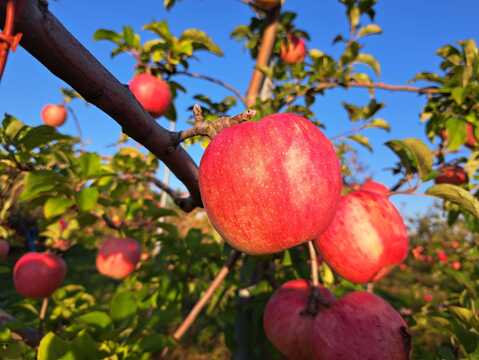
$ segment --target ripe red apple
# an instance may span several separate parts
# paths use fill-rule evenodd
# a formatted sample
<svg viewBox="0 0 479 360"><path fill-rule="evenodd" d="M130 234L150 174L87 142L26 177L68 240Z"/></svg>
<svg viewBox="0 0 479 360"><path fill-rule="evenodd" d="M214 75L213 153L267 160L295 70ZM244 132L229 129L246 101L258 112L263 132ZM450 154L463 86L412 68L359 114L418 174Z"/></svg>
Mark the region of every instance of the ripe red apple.
<svg viewBox="0 0 479 360"><path fill-rule="evenodd" d="M424 302L432 302L433 300L433 296L431 294L427 293L423 295L423 298Z"/></svg>
<svg viewBox="0 0 479 360"><path fill-rule="evenodd" d="M423 261L425 258L424 254L423 256L424 247L422 246L417 246L412 249L412 252L413 256L416 260Z"/></svg>
<svg viewBox="0 0 479 360"><path fill-rule="evenodd" d="M459 241L455 240L453 240L452 242L451 240L450 247L454 249L458 249L461 245L461 243Z"/></svg>
<svg viewBox="0 0 479 360"><path fill-rule="evenodd" d="M144 73L135 76L129 83L129 88L143 108L155 118L159 117L165 113L170 105L172 97L169 86L167 82L150 74Z"/></svg>
<svg viewBox="0 0 479 360"><path fill-rule="evenodd" d="M447 263L448 259L448 256L444 250L438 250L437 253L438 258L440 262L444 264Z"/></svg>
<svg viewBox="0 0 479 360"><path fill-rule="evenodd" d="M304 39L299 38L295 35L289 34L286 40L281 44L280 51L280 56L283 62L287 64L295 64L303 62L306 54L306 47Z"/></svg>
<svg viewBox="0 0 479 360"><path fill-rule="evenodd" d="M267 116L258 122L246 122L225 129L214 138L208 146L200 163L199 182L202 200L210 220L218 232L235 248L249 254L266 254L278 252L300 244L316 237L326 229L335 214L342 184L339 162L332 144L317 127L303 117L293 114L275 114Z"/></svg>
<svg viewBox="0 0 479 360"><path fill-rule="evenodd" d="M439 168L439 175L435 179L435 184L447 184L462 185L468 183L469 179L467 174L464 169L460 166L456 165L447 165Z"/></svg>
<svg viewBox="0 0 479 360"><path fill-rule="evenodd" d="M371 179L370 179L363 183L363 184L360 189L361 190L367 191L387 196L389 195L390 191L386 186L381 183L375 181Z"/></svg>
<svg viewBox="0 0 479 360"><path fill-rule="evenodd" d="M15 265L13 272L13 279L16 290L20 295L30 298L44 298L48 297L63 283L67 270L66 265L62 258L51 253L46 252L44 253L31 252L22 256Z"/></svg>
<svg viewBox="0 0 479 360"><path fill-rule="evenodd" d="M8 242L6 240L0 239L0 261L6 261L10 248L10 246Z"/></svg>
<svg viewBox="0 0 479 360"><path fill-rule="evenodd" d="M387 197L369 191L359 190L342 197L338 207L333 221L326 231L314 241L316 246L322 254L325 261L342 277L354 283L365 283L378 280L387 274L392 267L399 264L406 258L408 250L408 239L407 230L400 214Z"/></svg>
<svg viewBox="0 0 479 360"><path fill-rule="evenodd" d="M303 360L311 359L312 349L314 340L313 335L314 316L305 313L311 289L308 281L301 279L286 282L273 294L266 305L263 317L263 324L265 333L267 337L276 348L288 359ZM324 300L332 304L335 300L334 296L326 288L321 288L320 292Z"/></svg>
<svg viewBox="0 0 479 360"><path fill-rule="evenodd" d="M116 279L122 279L126 277L135 270L136 266L140 259L141 255L141 246L136 240L129 238L113 238L113 237L104 241L100 246L96 260L96 267L100 274Z"/></svg>
<svg viewBox="0 0 479 360"><path fill-rule="evenodd" d="M314 321L313 332L313 355L309 359L332 360L344 359L351 360L381 360L385 359L392 360L409 360L411 345L411 339L407 329L407 325L400 315L394 308L381 298L368 292L358 291L350 293L338 300L329 308L320 310Z"/></svg>
<svg viewBox="0 0 479 360"><path fill-rule="evenodd" d="M67 112L66 108L62 105L49 104L44 106L41 112L41 116L43 121L46 125L54 127L58 127L62 126L65 122L67 118Z"/></svg>
<svg viewBox="0 0 479 360"><path fill-rule="evenodd" d="M258 8L266 10L271 10L275 8L281 4L281 0L255 0L253 4Z"/></svg>
<svg viewBox="0 0 479 360"><path fill-rule="evenodd" d="M452 261L451 267L455 270L460 270L462 266L461 264L462 263L458 261L454 261L453 263Z"/></svg>

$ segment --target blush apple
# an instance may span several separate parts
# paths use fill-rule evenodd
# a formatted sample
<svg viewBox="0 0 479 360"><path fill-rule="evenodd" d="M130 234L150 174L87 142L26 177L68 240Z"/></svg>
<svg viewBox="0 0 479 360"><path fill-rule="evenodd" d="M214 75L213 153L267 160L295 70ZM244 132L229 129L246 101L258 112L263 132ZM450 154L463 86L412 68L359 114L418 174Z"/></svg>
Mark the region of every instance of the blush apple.
<svg viewBox="0 0 479 360"><path fill-rule="evenodd" d="M371 179L369 179L365 182L364 182L360 189L361 190L367 191L375 193L386 196L388 196L390 192L390 190L384 185Z"/></svg>
<svg viewBox="0 0 479 360"><path fill-rule="evenodd" d="M234 248L249 254L267 254L281 251L315 238L325 230L333 218L339 198L342 184L339 162L332 144L319 129L306 119L298 115L285 113L270 115L257 122L246 122L227 128L218 134L208 146L200 163L199 176L200 191L204 206L211 222L218 231Z"/></svg>
<svg viewBox="0 0 479 360"><path fill-rule="evenodd" d="M303 360L312 359L313 333L314 316L305 313L308 303L311 288L307 280L299 279L290 281L282 285L272 296L266 305L263 317L263 324L265 333L267 337L276 348L288 359ZM320 288L320 293L324 301L332 304L335 300L333 295L326 288Z"/></svg>
<svg viewBox="0 0 479 360"><path fill-rule="evenodd" d="M170 105L172 97L169 86L167 82L150 74L144 73L135 76L129 83L129 88L143 108L155 118L159 117L165 113Z"/></svg>
<svg viewBox="0 0 479 360"><path fill-rule="evenodd" d="M467 174L464 169L460 166L456 165L447 165L439 168L439 175L435 179L435 184L447 184L462 185L468 183L469 179Z"/></svg>
<svg viewBox="0 0 479 360"><path fill-rule="evenodd" d="M407 230L400 214L387 197L369 191L359 190L342 197L338 207L333 221L326 231L315 240L315 244L326 262L342 277L354 283L365 283L378 280L387 274L392 267L399 264L406 258L408 249L408 239Z"/></svg>
<svg viewBox="0 0 479 360"><path fill-rule="evenodd" d="M65 122L67 118L67 111L64 105L47 104L49 105L45 105L41 111L41 117L45 125L54 127L58 127L62 126Z"/></svg>
<svg viewBox="0 0 479 360"><path fill-rule="evenodd" d="M116 279L121 279L125 278L135 270L136 266L140 259L141 255L141 247L138 241L130 238L115 238L111 237L104 241L101 245L97 254L96 263L97 270L104 275Z"/></svg>
<svg viewBox="0 0 479 360"><path fill-rule="evenodd" d="M16 291L21 295L28 298L45 298L50 296L63 282L65 278L67 268L65 263L61 257L48 252L44 253L31 252L22 256L16 263L13 272L13 280Z"/></svg>
<svg viewBox="0 0 479 360"><path fill-rule="evenodd" d="M304 39L298 38L297 36L289 34L284 42L282 42L280 49L280 57L283 62L290 65L299 63L303 62L306 54L306 47Z"/></svg>
<svg viewBox="0 0 479 360"><path fill-rule="evenodd" d="M336 360L340 359L357 360L363 360L367 359L374 360L386 359L391 360L405 360L409 359L411 340L406 323L394 308L381 298L368 292L358 291L350 293L338 300L329 308L320 310L314 321L313 330L313 355L309 359L326 360Z"/></svg>
<svg viewBox="0 0 479 360"><path fill-rule="evenodd" d="M9 243L5 240L4 239L0 239L0 261L6 261L10 248L10 247Z"/></svg>

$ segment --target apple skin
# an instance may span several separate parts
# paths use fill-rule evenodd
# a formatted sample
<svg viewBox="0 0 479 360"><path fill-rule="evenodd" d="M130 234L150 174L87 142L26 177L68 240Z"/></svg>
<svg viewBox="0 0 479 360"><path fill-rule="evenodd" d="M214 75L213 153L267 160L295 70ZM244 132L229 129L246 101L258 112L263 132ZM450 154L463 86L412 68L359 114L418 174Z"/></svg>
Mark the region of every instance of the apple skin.
<svg viewBox="0 0 479 360"><path fill-rule="evenodd" d="M316 246L323 256L324 260L342 277L354 283L365 283L379 280L388 273L392 267L401 263L407 256L409 241L406 227L400 214L387 197L368 191L359 190L342 197L336 212L335 217L328 229L314 241Z"/></svg>
<svg viewBox="0 0 479 360"><path fill-rule="evenodd" d="M303 313L307 306L311 289L309 282L303 279L298 279L287 282L277 289L267 303L263 316L263 325L266 336L277 349L288 359L303 360L307 360L311 359L313 340L313 334L314 316ZM320 288L320 292L324 300L331 304L335 302L334 296L326 288Z"/></svg>
<svg viewBox="0 0 479 360"><path fill-rule="evenodd" d="M2 239L0 239L0 261L6 261L10 250L10 246L8 242L6 240Z"/></svg>
<svg viewBox="0 0 479 360"><path fill-rule="evenodd" d="M410 336L407 329L407 325L400 315L394 308L381 298L373 294L363 291L357 291L348 294L335 302L332 306L319 312L314 321L313 332L313 360L336 360L340 359L355 360L381 360L385 359L392 360L409 360L410 348Z"/></svg>
<svg viewBox="0 0 479 360"><path fill-rule="evenodd" d="M437 255L439 260L442 264L446 264L448 261L448 257L447 253L443 250L442 249L437 251Z"/></svg>
<svg viewBox="0 0 479 360"><path fill-rule="evenodd" d="M199 183L202 200L206 211L212 224L231 246L245 253L254 255L275 253L295 246L315 238L325 230L334 216L342 185L339 162L332 144L315 125L306 119L295 114L282 113L267 116L258 122L246 122L225 129L214 138L207 148L201 160L199 171Z"/></svg>
<svg viewBox="0 0 479 360"><path fill-rule="evenodd" d="M453 263L452 261L451 267L455 270L460 270L462 266L461 264L462 263L458 261L454 261Z"/></svg>
<svg viewBox="0 0 479 360"><path fill-rule="evenodd" d="M267 10L271 10L277 7L281 4L281 0L255 0L254 3L255 6L261 9Z"/></svg>
<svg viewBox="0 0 479 360"><path fill-rule="evenodd" d="M456 165L447 165L439 168L439 175L435 179L435 184L445 184L462 185L468 183L469 179L467 174L464 169L460 166Z"/></svg>
<svg viewBox="0 0 479 360"><path fill-rule="evenodd" d="M304 39L299 38L296 36L291 34L287 36L287 40L281 44L280 51L280 57L283 62L291 65L303 62L306 54L306 47Z"/></svg>
<svg viewBox="0 0 479 360"><path fill-rule="evenodd" d="M62 258L54 254L46 252L45 253L29 252L22 256L16 263L13 272L13 279L16 290L22 296L35 299L46 298L50 296L63 282L65 278L67 269L65 262Z"/></svg>
<svg viewBox="0 0 479 360"><path fill-rule="evenodd" d="M427 293L423 295L423 298L424 302L432 302L433 300L433 296L431 294Z"/></svg>
<svg viewBox="0 0 479 360"><path fill-rule="evenodd" d="M168 83L165 81L147 73L143 73L135 76L129 83L129 87L134 96L147 112L155 118L159 117L165 113L170 105L171 104L172 96Z"/></svg>
<svg viewBox="0 0 479 360"><path fill-rule="evenodd" d="M384 185L371 179L370 179L363 183L363 184L360 189L360 190L367 191L375 193L386 196L389 196L390 190Z"/></svg>
<svg viewBox="0 0 479 360"><path fill-rule="evenodd" d="M67 118L67 112L66 107L62 105L48 104L42 108L41 113L41 117L45 125L54 127L58 127L62 126L65 122Z"/></svg>
<svg viewBox="0 0 479 360"><path fill-rule="evenodd" d="M96 260L96 266L99 273L108 277L119 280L125 278L135 270L136 266L140 259L141 255L141 247L138 241L130 238L116 238L112 237L105 240L101 245L98 252Z"/></svg>

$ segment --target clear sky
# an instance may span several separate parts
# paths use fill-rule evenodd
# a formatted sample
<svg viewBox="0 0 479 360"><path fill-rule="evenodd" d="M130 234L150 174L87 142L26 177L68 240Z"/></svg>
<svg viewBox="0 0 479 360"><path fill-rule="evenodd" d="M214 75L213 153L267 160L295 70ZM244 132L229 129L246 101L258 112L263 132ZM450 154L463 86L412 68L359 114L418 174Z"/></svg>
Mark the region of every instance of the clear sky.
<svg viewBox="0 0 479 360"><path fill-rule="evenodd" d="M229 34L236 25L248 23L253 12L239 0L182 0L169 12L163 9L162 0L115 1L75 1L60 0L51 2L50 9L79 40L122 82L127 83L133 74L133 59L126 54L110 59L111 44L93 41L93 33L100 28L120 30L123 25L131 25L138 32L147 21L167 19L174 34L192 27L206 31L224 51L225 56L220 58L204 53L192 65L191 70L225 80L244 92L247 87L254 63L240 43L230 39ZM394 84L404 84L420 71L438 71L439 58L434 53L440 46L468 38L479 39L477 20L479 5L477 0L452 1L448 0L380 0L377 6L376 22L383 28L384 34L367 40L364 51L374 54L382 66L381 81ZM45 103L61 102L60 87L66 86L21 48L9 58L4 77L0 86L0 112L12 113L30 125L40 124L40 110ZM423 125L419 122L418 115L425 101L418 95L406 93L392 93L383 91L378 94L378 99L386 103L386 108L378 114L389 121L393 129L391 133L370 129L367 133L376 149L373 155L361 150L362 158L369 168L370 174L390 186L395 182L385 168L395 165L396 157L382 143L393 138L419 137L424 139ZM337 54L341 46L333 46L331 41L336 34L348 30L343 6L336 0L286 0L285 9L298 12L297 25L311 33L310 48L318 48L329 53ZM120 128L115 122L95 107L78 104L73 105L80 119L85 138L89 143L88 149L104 153L113 151L107 146L118 139ZM327 136L339 135L351 126L340 104L342 100L361 103L369 99L365 90L343 91L337 89L324 98L318 98L315 109L318 117L327 125ZM182 78L182 83L188 90L188 94L178 98L176 104L179 115L178 128L185 128L189 115L186 110L192 103L191 95L203 93L214 99L220 99L229 94L224 89L200 80ZM409 214L423 210L432 203L424 198L397 196L395 202ZM61 130L67 133L77 134L73 121L68 121ZM198 162L202 150L195 148L190 151ZM159 119L162 125L167 126L165 119Z"/></svg>

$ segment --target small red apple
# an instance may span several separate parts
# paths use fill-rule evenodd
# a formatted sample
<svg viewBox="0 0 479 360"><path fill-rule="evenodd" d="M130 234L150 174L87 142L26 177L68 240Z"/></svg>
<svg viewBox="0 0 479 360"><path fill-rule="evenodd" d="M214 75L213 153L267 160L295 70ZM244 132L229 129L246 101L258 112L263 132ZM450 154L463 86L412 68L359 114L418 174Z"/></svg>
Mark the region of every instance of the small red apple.
<svg viewBox="0 0 479 360"><path fill-rule="evenodd" d="M58 127L62 126L65 122L67 118L67 111L64 105L47 104L49 105L44 106L41 112L41 116L43 121L46 125L54 127Z"/></svg>
<svg viewBox="0 0 479 360"><path fill-rule="evenodd" d="M248 254L268 254L278 252L303 243L316 237L326 229L335 214L342 184L339 162L332 144L315 125L301 116L286 113L270 115L257 122L246 122L225 129L212 140L206 150L200 163L199 178L200 191L204 206L212 224L231 246Z"/></svg>
<svg viewBox="0 0 479 360"><path fill-rule="evenodd" d="M454 249L458 249L460 247L461 243L459 241L455 240L454 240L452 241L451 242L450 247Z"/></svg>
<svg viewBox="0 0 479 360"><path fill-rule="evenodd" d="M6 261L10 249L10 245L9 244L6 240L2 239L0 239L0 261Z"/></svg>
<svg viewBox="0 0 479 360"><path fill-rule="evenodd" d="M306 47L304 39L299 38L295 35L289 34L286 40L281 44L280 51L280 56L283 62L287 64L295 64L303 62L306 54Z"/></svg>
<svg viewBox="0 0 479 360"><path fill-rule="evenodd" d="M278 289L277 289L266 305L263 317L263 324L265 333L267 337L276 348L288 359L303 360L311 359L312 349L314 340L313 335L314 316L304 313L307 307L311 289L308 281L301 279L286 282ZM320 293L323 298L323 300L332 304L335 300L334 296L326 288L320 288Z"/></svg>
<svg viewBox="0 0 479 360"><path fill-rule="evenodd" d="M15 265L13 272L13 279L16 290L20 295L29 298L45 298L50 296L64 281L67 269L64 261L61 257L47 252L43 253L31 252L22 256Z"/></svg>
<svg viewBox="0 0 479 360"><path fill-rule="evenodd" d="M389 195L390 191L386 186L381 183L375 181L371 179L370 179L363 183L363 184L360 188L360 190L368 191L382 195L387 196Z"/></svg>
<svg viewBox="0 0 479 360"><path fill-rule="evenodd" d="M461 264L462 263L458 261L454 261L453 263L452 261L451 267L455 270L460 270L462 266Z"/></svg>
<svg viewBox="0 0 479 360"><path fill-rule="evenodd" d="M412 251L413 257L417 260L421 261L425 259L425 256L423 255L424 247L422 246L417 246L412 249Z"/></svg>
<svg viewBox="0 0 479 360"><path fill-rule="evenodd" d="M387 197L369 191L359 190L343 196L336 211L334 219L326 231L315 240L315 245L322 254L325 261L341 276L354 283L364 283L376 281L385 276L394 265L398 265L406 258L408 250L408 239L407 230L400 214Z"/></svg>
<svg viewBox="0 0 479 360"><path fill-rule="evenodd" d="M476 147L478 142L474 132L474 128L472 124L468 123L466 125L466 139L465 146L471 149L475 148Z"/></svg>
<svg viewBox="0 0 479 360"><path fill-rule="evenodd" d="M469 179L467 174L464 169L460 166L456 165L447 165L439 168L439 175L435 179L435 184L447 184L462 185L468 183Z"/></svg>
<svg viewBox="0 0 479 360"><path fill-rule="evenodd" d="M431 294L427 293L423 295L423 298L424 302L432 302L433 300L433 296Z"/></svg>
<svg viewBox="0 0 479 360"><path fill-rule="evenodd" d="M448 259L448 256L444 250L438 250L437 253L438 258L440 262L444 264L447 263Z"/></svg>
<svg viewBox="0 0 479 360"><path fill-rule="evenodd" d="M100 274L116 279L122 279L126 277L135 270L136 266L140 259L141 255L141 247L138 241L130 238L113 238L113 237L104 241L100 246L96 260L96 267Z"/></svg>
<svg viewBox="0 0 479 360"><path fill-rule="evenodd" d="M313 329L313 353L310 359L331 360L345 359L350 360L381 360L385 359L392 360L409 360L411 345L411 338L408 332L407 325L401 316L394 308L381 298L371 293L362 291L357 291L348 294L326 309L321 309L315 319Z"/></svg>
<svg viewBox="0 0 479 360"><path fill-rule="evenodd" d="M281 0L255 0L253 3L255 7L266 10L271 10L277 7L281 4Z"/></svg>
<svg viewBox="0 0 479 360"><path fill-rule="evenodd" d="M155 118L159 117L165 113L170 105L172 98L171 92L167 82L150 74L144 73L135 76L129 83L129 88L143 108Z"/></svg>

